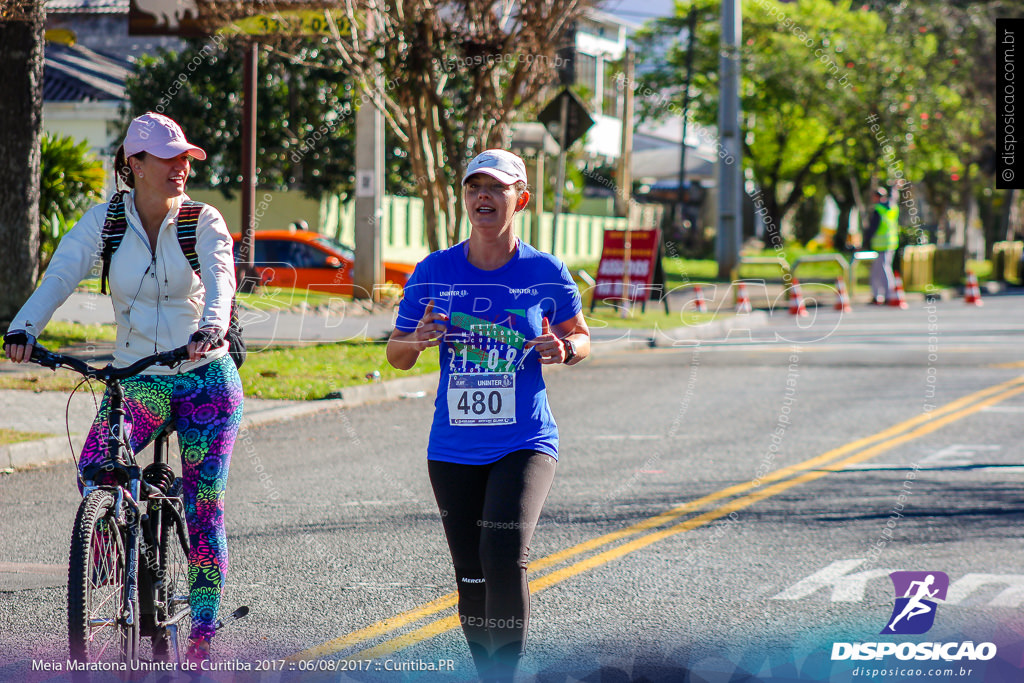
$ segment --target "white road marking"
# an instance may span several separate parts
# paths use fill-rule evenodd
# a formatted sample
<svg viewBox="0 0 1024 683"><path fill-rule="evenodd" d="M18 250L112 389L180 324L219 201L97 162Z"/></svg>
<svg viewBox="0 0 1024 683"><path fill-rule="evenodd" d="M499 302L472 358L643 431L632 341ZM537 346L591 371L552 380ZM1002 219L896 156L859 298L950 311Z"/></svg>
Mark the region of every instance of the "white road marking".
<svg viewBox="0 0 1024 683"><path fill-rule="evenodd" d="M872 569L855 573L849 573L867 561L862 558L836 561L772 597L773 600L799 600L809 597L821 590L831 588L831 602L864 602L867 582L886 578L896 569ZM968 601L971 596L983 588L993 586L1003 586L1002 590L984 604L983 606L1017 608L1024 604L1024 574L991 574L969 573L950 584L945 604L960 604Z"/></svg>

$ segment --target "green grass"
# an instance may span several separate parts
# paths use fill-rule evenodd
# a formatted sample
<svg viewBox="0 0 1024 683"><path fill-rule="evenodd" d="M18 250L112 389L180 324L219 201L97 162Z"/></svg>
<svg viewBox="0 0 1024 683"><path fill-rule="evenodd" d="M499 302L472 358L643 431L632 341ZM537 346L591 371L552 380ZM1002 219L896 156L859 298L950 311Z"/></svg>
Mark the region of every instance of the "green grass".
<svg viewBox="0 0 1024 683"><path fill-rule="evenodd" d="M268 399L309 400L321 399L343 388L367 383L366 374L378 371L382 380L431 372L439 369L437 351L424 353L413 370L406 372L394 369L385 361L385 343L366 341L299 347L273 347L258 351L251 351L240 371L246 396ZM38 374L34 373L0 375L0 389L70 392L82 378L70 371L62 370L55 373Z"/></svg>
<svg viewBox="0 0 1024 683"><path fill-rule="evenodd" d="M291 308L304 302L311 308L326 304L333 300L352 301L352 297L318 291L301 289L264 287L253 293L238 293L237 300L240 304L249 308L261 310L274 310Z"/></svg>
<svg viewBox="0 0 1024 683"><path fill-rule="evenodd" d="M58 350L74 344L85 344L103 341L107 342L116 340L116 328L114 324L86 324L58 321L51 321L40 336L39 340L42 345L51 350Z"/></svg>
<svg viewBox="0 0 1024 683"><path fill-rule="evenodd" d="M39 439L52 436L54 434L33 432L26 432L5 428L0 428L0 445L4 445Z"/></svg>
<svg viewBox="0 0 1024 683"><path fill-rule="evenodd" d="M68 393L76 387L82 380L81 376L69 370L60 369L55 372L48 372L41 374L29 372L16 374L0 374L0 389L20 390L37 392L52 391ZM104 388L102 384L94 383L97 392L101 394ZM39 366L29 366L34 368Z"/></svg>
<svg viewBox="0 0 1024 683"><path fill-rule="evenodd" d="M993 263L989 260L967 260L965 266L965 271L971 271L977 277L979 281L986 281L992 279L993 273ZM966 274L963 281L966 282Z"/></svg>
<svg viewBox="0 0 1024 683"><path fill-rule="evenodd" d="M437 351L430 351L423 353L412 371L399 371L388 365L385 356L384 342L346 342L341 343L289 348L277 347L249 354L240 372L246 396L269 399L311 400L324 398L345 387L367 384L366 374L378 371L382 381L411 375L428 373L439 369Z"/></svg>

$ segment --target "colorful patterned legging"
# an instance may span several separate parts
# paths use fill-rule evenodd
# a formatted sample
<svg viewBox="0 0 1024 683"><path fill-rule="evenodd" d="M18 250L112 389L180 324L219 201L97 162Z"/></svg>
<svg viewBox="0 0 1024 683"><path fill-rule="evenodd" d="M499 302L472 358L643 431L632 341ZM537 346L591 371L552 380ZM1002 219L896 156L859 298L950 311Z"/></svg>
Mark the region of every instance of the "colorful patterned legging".
<svg viewBox="0 0 1024 683"><path fill-rule="evenodd" d="M192 617L191 638L211 638L214 634L228 559L224 525L223 504L231 453L242 416L243 394L238 372L229 356L224 356L192 371L174 375L140 375L121 382L125 395L126 423L131 422L130 443L136 453L150 443L164 426L172 422L176 424L181 455L186 515L190 539L189 568L190 602ZM83 447L79 467L103 461L106 456L104 442L109 401L105 397Z"/></svg>

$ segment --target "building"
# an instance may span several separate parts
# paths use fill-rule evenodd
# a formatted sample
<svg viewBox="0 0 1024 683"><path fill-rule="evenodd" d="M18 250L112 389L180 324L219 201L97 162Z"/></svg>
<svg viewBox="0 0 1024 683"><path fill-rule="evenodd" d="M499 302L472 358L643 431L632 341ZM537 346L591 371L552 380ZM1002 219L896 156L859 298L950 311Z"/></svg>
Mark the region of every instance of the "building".
<svg viewBox="0 0 1024 683"><path fill-rule="evenodd" d="M103 160L108 182L107 194L113 190L112 156L123 134L123 109L126 100L125 85L138 55L163 48L176 49L184 45L181 40L166 37L132 36L128 34L129 0L46 0L46 37L43 94L43 127L45 132L57 136L70 136L77 141L86 140L91 151Z"/></svg>

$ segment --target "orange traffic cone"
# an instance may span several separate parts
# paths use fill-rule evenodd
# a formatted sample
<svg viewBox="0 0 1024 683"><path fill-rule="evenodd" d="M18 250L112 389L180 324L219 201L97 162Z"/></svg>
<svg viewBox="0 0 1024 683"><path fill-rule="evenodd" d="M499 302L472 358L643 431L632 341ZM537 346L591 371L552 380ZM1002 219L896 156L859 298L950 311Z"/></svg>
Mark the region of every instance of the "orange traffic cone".
<svg viewBox="0 0 1024 683"><path fill-rule="evenodd" d="M897 307L901 309L908 309L908 304L905 295L902 278L899 272L894 273L895 283L895 298L888 301L886 304L892 307Z"/></svg>
<svg viewBox="0 0 1024 683"><path fill-rule="evenodd" d="M703 313L707 311L706 303L702 293L702 288L698 285L694 285L694 295L695 311Z"/></svg>
<svg viewBox="0 0 1024 683"><path fill-rule="evenodd" d="M846 291L844 278L839 277L836 282L837 284L837 300L834 307L836 311L849 312L853 312Z"/></svg>
<svg viewBox="0 0 1024 683"><path fill-rule="evenodd" d="M750 313L752 310L751 302L746 291L745 283L741 282L737 284L736 297L736 313Z"/></svg>
<svg viewBox="0 0 1024 683"><path fill-rule="evenodd" d="M806 308L799 283L797 279L793 277L790 293L790 306L789 311L791 315L807 316L808 312Z"/></svg>
<svg viewBox="0 0 1024 683"><path fill-rule="evenodd" d="M982 306L983 302L981 298L979 285L976 275L974 275L972 271L967 271L967 280L965 290L965 295L964 299L966 304L972 304L976 306Z"/></svg>

